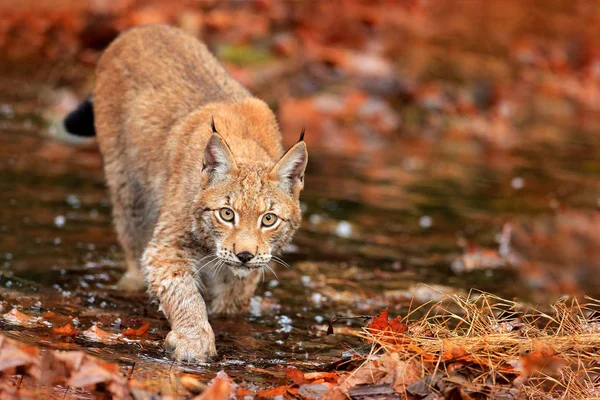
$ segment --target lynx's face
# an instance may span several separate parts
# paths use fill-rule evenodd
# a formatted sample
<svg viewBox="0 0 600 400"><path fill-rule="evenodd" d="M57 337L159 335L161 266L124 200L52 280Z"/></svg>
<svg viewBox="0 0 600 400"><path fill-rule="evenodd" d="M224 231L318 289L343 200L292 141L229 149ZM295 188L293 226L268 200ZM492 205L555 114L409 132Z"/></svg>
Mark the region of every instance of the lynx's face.
<svg viewBox="0 0 600 400"><path fill-rule="evenodd" d="M197 232L213 257L207 257L204 263L208 269L229 267L236 276L245 277L257 268L266 267L274 255L278 254L284 245L288 243L300 225L301 215L298 197L303 185L303 176L307 158L305 142L300 142L290 149L275 166L259 165L237 165L223 139L217 135L213 135L205 151L204 189L198 197L195 223Z"/></svg>

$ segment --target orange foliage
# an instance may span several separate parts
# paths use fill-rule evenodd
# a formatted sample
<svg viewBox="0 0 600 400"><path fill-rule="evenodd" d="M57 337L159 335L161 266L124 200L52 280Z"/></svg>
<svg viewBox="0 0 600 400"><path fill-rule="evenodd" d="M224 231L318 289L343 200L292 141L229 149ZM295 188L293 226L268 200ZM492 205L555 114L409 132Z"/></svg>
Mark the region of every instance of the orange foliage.
<svg viewBox="0 0 600 400"><path fill-rule="evenodd" d="M372 335L382 336L378 339L382 342L384 342L397 345L405 342L403 336L408 331L408 326L402 322L402 318L399 316L389 320L387 307L367 325L367 328Z"/></svg>
<svg viewBox="0 0 600 400"><path fill-rule="evenodd" d="M139 328L135 330L131 328L126 329L123 333L123 335L128 336L137 336L135 337L143 336L148 330L150 326L150 323L148 322Z"/></svg>
<svg viewBox="0 0 600 400"><path fill-rule="evenodd" d="M286 378L294 383L294 384L301 385L308 382L305 378L305 376L301 371L294 367L287 367L286 370Z"/></svg>
<svg viewBox="0 0 600 400"><path fill-rule="evenodd" d="M291 387L289 386L279 386L277 387L271 388L258 392L256 395L257 398L266 398L285 395Z"/></svg>
<svg viewBox="0 0 600 400"><path fill-rule="evenodd" d="M50 311L48 312L47 312L43 315L42 316L43 319L51 319L55 317L55 313L51 311Z"/></svg>
<svg viewBox="0 0 600 400"><path fill-rule="evenodd" d="M567 361L557 355L557 351L550 345L544 343L536 342L534 344L534 350L520 357L522 371L522 375L527 377L532 375L535 373L542 373L548 375L555 375L561 369L567 365Z"/></svg>
<svg viewBox="0 0 600 400"><path fill-rule="evenodd" d="M54 335L66 337L71 337L77 335L78 331L72 328L72 325L69 323L65 325L65 326L57 328L52 328L52 332Z"/></svg>
<svg viewBox="0 0 600 400"><path fill-rule="evenodd" d="M230 378L226 376L219 376L214 379L206 390L200 395L194 398L200 400L224 400L228 399L230 394L232 390L232 384Z"/></svg>

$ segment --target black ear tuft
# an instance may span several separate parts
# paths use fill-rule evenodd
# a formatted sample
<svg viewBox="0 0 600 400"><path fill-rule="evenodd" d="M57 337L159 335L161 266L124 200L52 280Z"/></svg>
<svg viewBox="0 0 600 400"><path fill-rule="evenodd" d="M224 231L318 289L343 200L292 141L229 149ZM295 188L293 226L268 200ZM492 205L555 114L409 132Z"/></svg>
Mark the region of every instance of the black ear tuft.
<svg viewBox="0 0 600 400"><path fill-rule="evenodd" d="M214 133L218 133L218 130L217 132L214 120L214 117L211 117L211 124L212 132Z"/></svg>
<svg viewBox="0 0 600 400"><path fill-rule="evenodd" d="M302 141L304 141L305 131L305 127L303 127L301 132L299 142Z"/></svg>

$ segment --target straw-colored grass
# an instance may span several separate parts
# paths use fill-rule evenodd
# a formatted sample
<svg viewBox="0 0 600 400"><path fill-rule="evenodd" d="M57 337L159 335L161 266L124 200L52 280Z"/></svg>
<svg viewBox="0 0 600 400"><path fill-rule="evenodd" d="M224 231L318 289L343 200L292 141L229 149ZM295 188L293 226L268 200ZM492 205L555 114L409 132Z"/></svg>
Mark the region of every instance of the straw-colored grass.
<svg viewBox="0 0 600 400"><path fill-rule="evenodd" d="M392 355L400 361L419 369L421 378L428 377L425 381L434 395L439 394L450 384L462 394L457 398L476 398L505 395L510 398L516 393L518 398L555 399L583 399L600 398L600 301L586 297L582 302L575 299L564 299L553 305L548 313L486 293L472 292L466 297L454 295L448 296L438 303L425 305L411 312L402 321L406 326L406 333L400 330L365 328L359 335L375 344L372 354L381 354L380 350ZM356 373L360 374L361 368L371 368L377 363L372 356ZM403 390L412 382L407 382L399 388Z"/></svg>

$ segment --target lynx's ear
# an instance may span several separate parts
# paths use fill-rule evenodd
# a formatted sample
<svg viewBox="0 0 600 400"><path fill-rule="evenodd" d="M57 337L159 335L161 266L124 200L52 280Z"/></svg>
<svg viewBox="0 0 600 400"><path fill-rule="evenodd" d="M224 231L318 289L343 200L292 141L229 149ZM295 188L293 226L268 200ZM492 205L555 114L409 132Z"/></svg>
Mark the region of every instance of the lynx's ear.
<svg viewBox="0 0 600 400"><path fill-rule="evenodd" d="M306 145L304 141L300 141L288 150L273 168L271 172L271 178L278 181L281 188L285 191L295 196L298 196L304 185L304 174L308 157Z"/></svg>
<svg viewBox="0 0 600 400"><path fill-rule="evenodd" d="M213 184L221 181L229 174L237 169L237 166L232 153L229 147L221 135L217 133L213 133L208 142L205 148L203 166L203 175L206 176L208 184Z"/></svg>

